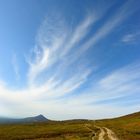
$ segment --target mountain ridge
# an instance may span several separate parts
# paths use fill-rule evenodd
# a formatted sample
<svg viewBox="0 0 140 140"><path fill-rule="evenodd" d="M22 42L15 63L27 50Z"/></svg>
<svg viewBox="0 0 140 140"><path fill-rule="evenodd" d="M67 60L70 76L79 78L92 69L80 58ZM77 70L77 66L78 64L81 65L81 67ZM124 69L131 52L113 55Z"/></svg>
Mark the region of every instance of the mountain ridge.
<svg viewBox="0 0 140 140"><path fill-rule="evenodd" d="M31 117L21 118L15 119L17 118L10 118L0 117L0 124L11 123L26 123L39 122L45 122L49 120L41 114L36 116Z"/></svg>
<svg viewBox="0 0 140 140"><path fill-rule="evenodd" d="M13 123L28 123L41 122L45 122L50 121L50 120L46 118L46 117L41 114L36 116L30 117L15 119L17 118L10 118L0 117L0 124ZM136 118L140 118L140 111L139 111L137 112L136 112L129 114L124 115L119 117L111 118L109 119L120 119L123 118L121 119L125 118L123 119ZM82 120L80 121L85 120L89 120L87 119L74 119L72 120L65 120L68 121L77 121L80 120L78 121ZM101 119L104 120L110 120L108 119Z"/></svg>

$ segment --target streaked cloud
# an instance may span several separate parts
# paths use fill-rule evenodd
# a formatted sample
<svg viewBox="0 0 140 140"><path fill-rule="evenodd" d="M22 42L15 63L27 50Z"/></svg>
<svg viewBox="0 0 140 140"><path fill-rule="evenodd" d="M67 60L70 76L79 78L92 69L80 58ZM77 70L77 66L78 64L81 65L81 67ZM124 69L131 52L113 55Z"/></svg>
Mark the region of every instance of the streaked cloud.
<svg viewBox="0 0 140 140"><path fill-rule="evenodd" d="M97 74L100 69L100 63L94 55L91 59L85 59L85 53L90 53L88 49L92 49L93 53L95 45L105 39L129 17L133 15L137 10L137 9L131 0L126 2L106 18L106 20L102 19L112 5L108 6L102 10L101 8L96 8L96 11L92 10L94 14L88 14L73 27L69 27L64 17L60 16L53 17L47 16L44 20L40 27L36 38L36 42L35 46L32 50L27 59L28 64L27 81L27 88L14 90L9 88L4 82L0 82L0 108L3 114L10 114L14 116L14 114L19 114L19 116L28 116L33 113L38 114L42 113L53 119L80 118L99 118L116 116L131 111L139 109L139 103L130 105L132 106L129 108L120 106L124 103L126 104L131 103L138 99L132 97L139 97L140 67L139 61L134 63L119 67L114 70L109 70L101 76ZM17 57L15 54L12 61L17 80L19 77L19 69L17 63ZM123 40L125 42L133 40L134 36L130 35L126 35ZM95 25L103 20L102 24L95 28ZM94 64L93 59L94 59L99 62ZM91 34L91 29L96 31ZM99 76L92 77L94 74ZM126 102L124 98L128 98ZM119 110L117 113L115 109Z"/></svg>
<svg viewBox="0 0 140 140"><path fill-rule="evenodd" d="M97 43L102 39L106 37L108 35L112 33L112 31L124 21L138 10L138 8L136 8L132 10L129 10L133 8L132 7L134 8L135 5L131 3L133 3L133 1L129 0L131 1L128 1L121 6L115 13L115 14L112 15L99 29L95 34L95 36L94 34L92 38L91 36L91 39L84 44L83 47L81 47L84 51L88 49L90 47L96 45L96 43Z"/></svg>
<svg viewBox="0 0 140 140"><path fill-rule="evenodd" d="M129 44L133 44L134 42L134 44L138 42L139 41L140 33L140 32L136 31L138 32L133 33L129 33L124 35L121 40L123 43Z"/></svg>

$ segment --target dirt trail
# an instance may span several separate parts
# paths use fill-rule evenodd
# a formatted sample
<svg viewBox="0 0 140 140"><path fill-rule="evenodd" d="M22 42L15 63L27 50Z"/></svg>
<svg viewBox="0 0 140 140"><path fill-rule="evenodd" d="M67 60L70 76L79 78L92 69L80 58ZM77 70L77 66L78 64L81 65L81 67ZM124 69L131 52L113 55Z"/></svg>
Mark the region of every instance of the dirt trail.
<svg viewBox="0 0 140 140"><path fill-rule="evenodd" d="M119 140L116 135L113 131L105 127L103 128L105 129L109 139L112 140Z"/></svg>
<svg viewBox="0 0 140 140"><path fill-rule="evenodd" d="M100 127L100 132L98 138L98 140L104 140L105 132L105 130L104 129Z"/></svg>
<svg viewBox="0 0 140 140"><path fill-rule="evenodd" d="M98 136L98 140L105 140L105 138L103 137L107 136L105 137L109 139L107 140L119 140L116 135L113 131L105 127L97 127L100 128L100 132Z"/></svg>
<svg viewBox="0 0 140 140"><path fill-rule="evenodd" d="M108 138L108 140L119 140L116 135L113 131L105 127L93 126L95 127L99 129L100 129L100 131L98 135L94 132L95 131L88 126L90 125L85 125L87 129L89 129L92 133L92 135L91 140L106 140ZM106 135L106 139L105 138Z"/></svg>
<svg viewBox="0 0 140 140"><path fill-rule="evenodd" d="M90 128L91 125L89 124L85 124L85 127L89 130L91 131L91 140L95 140L96 134L93 129Z"/></svg>

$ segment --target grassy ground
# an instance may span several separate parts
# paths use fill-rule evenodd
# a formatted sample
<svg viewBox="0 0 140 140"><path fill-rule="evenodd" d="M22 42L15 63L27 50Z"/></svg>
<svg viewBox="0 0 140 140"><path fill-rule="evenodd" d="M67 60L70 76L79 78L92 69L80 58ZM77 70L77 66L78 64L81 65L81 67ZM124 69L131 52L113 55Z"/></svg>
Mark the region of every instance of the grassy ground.
<svg viewBox="0 0 140 140"><path fill-rule="evenodd" d="M53 140L88 140L90 136L91 132L90 130L86 128L84 124L88 122L80 121L74 122L76 121L72 122L55 122L30 124L22 124L12 125L14 124L8 125L0 125L0 139L3 140L16 140L31 139L44 140L42 139Z"/></svg>
<svg viewBox="0 0 140 140"><path fill-rule="evenodd" d="M121 140L140 140L140 113L137 113L137 114L120 118L115 119L101 120L95 122L93 121L74 121L54 122L41 123L25 124L14 124L0 125L0 140L49 140L91 140L91 138L95 133L99 134L99 130L98 128L94 126L106 127L114 131L120 139Z"/></svg>
<svg viewBox="0 0 140 140"><path fill-rule="evenodd" d="M123 117L118 118L116 119L112 119L104 120L96 121L96 125L100 126L104 126L107 127L115 132L120 139L121 140L140 140L140 112L138 113L137 113Z"/></svg>

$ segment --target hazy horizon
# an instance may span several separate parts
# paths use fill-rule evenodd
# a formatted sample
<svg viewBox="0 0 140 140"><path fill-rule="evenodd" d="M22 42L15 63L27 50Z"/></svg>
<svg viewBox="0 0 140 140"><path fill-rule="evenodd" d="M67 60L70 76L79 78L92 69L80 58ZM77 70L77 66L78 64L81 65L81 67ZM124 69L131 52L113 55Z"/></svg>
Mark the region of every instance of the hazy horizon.
<svg viewBox="0 0 140 140"><path fill-rule="evenodd" d="M0 0L0 86L0 116L12 117L20 118L33 116L42 114L48 118L54 120L81 119L92 119L111 118L135 112L140 111L140 47L140 6L140 1L134 0L93 0L38 0Z"/></svg>

